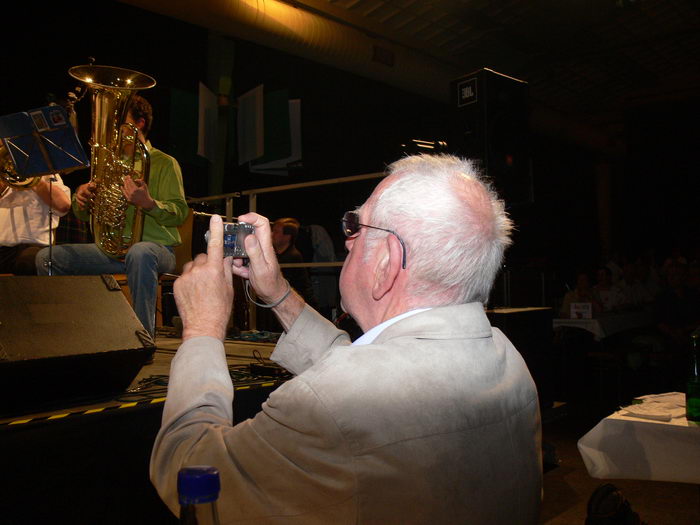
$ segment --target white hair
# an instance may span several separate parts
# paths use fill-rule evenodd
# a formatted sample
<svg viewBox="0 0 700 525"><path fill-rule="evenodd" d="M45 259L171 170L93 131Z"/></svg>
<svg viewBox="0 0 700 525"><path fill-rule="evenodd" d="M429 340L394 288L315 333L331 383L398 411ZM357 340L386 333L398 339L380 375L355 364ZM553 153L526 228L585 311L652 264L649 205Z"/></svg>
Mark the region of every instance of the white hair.
<svg viewBox="0 0 700 525"><path fill-rule="evenodd" d="M395 179L372 200L369 224L393 230L405 241L407 253L407 265L412 277L408 290L412 306L431 306L457 304L477 301L486 304L495 278L501 266L505 249L510 245L511 221L508 217L503 203L472 161L445 154L437 155L422 155L404 157L390 165L386 171ZM373 244L383 233L371 229L367 233L368 243Z"/></svg>

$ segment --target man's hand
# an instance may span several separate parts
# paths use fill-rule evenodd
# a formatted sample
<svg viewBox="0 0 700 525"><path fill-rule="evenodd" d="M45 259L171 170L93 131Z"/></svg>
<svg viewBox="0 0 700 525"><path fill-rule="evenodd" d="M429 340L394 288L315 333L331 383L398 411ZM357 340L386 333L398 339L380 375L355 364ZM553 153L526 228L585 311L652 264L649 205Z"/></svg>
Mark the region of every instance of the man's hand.
<svg viewBox="0 0 700 525"><path fill-rule="evenodd" d="M147 210L151 210L155 206L155 202L149 192L146 182L142 179L134 179L130 176L125 176L123 179L124 184L122 190L122 192L126 199L129 203Z"/></svg>
<svg viewBox="0 0 700 525"><path fill-rule="evenodd" d="M96 189L96 185L91 182L84 184L79 186L76 190L75 194L75 198L80 208L84 210L89 208L95 195Z"/></svg>
<svg viewBox="0 0 700 525"><path fill-rule="evenodd" d="M183 341L198 336L209 336L224 340L232 308L234 292L232 287L231 257L223 258L223 224L220 216L214 215L210 220L210 236L206 254L199 254L194 260L184 265L182 275L174 282L174 293L179 315L183 322Z"/></svg>
<svg viewBox="0 0 700 525"><path fill-rule="evenodd" d="M238 217L239 222L243 222L253 225L255 229L254 235L248 235L245 239L245 248L250 261L248 266L244 266L242 259L234 259L233 273L245 279L249 279L258 297L267 303L273 303L285 294L288 286L280 270L278 260L271 241L271 227L268 219L255 213L249 213Z"/></svg>

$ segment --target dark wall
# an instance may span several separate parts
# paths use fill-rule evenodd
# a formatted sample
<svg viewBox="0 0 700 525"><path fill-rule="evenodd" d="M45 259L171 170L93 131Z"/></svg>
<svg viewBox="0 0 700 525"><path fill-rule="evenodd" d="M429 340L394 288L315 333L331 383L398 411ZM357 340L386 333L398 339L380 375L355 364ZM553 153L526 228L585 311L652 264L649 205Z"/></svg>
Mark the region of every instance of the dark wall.
<svg viewBox="0 0 700 525"><path fill-rule="evenodd" d="M118 2L109 1L93 2L79 0L74 2L21 2L13 6L12 24L6 16L3 33L7 46L1 57L3 75L0 102L0 115L23 111L63 99L80 84L67 73L71 66L86 64L92 56L97 64L115 66L139 71L156 78L157 86L142 93L153 105L154 123L150 137L156 147L168 151L170 101L173 88L196 93L199 80L205 78L207 32L203 29ZM87 96L75 106L79 122L79 135L87 151L90 132L90 100ZM73 188L89 179L88 169L67 174L64 181ZM190 166L184 165L183 171L191 172ZM190 181L186 178L186 191Z"/></svg>
<svg viewBox="0 0 700 525"><path fill-rule="evenodd" d="M622 172L616 180L615 194L616 210L616 236L624 252L633 253L653 248L659 257L669 253L674 246L681 248L688 258L690 252L700 247L700 173L697 156L700 148L700 97L694 100L658 102L626 113L626 140L629 150L627 161Z"/></svg>
<svg viewBox="0 0 700 525"><path fill-rule="evenodd" d="M246 167L233 162L227 168L226 191L282 185L379 172L401 155L401 144L412 138L435 140L445 138L448 106L366 79L281 52L244 42L237 42L234 72L234 95L239 95L263 83L265 91L287 90L289 98L301 98L303 163L287 176L279 176L249 173ZM305 224L321 224L335 236L340 233L339 220L343 212L362 204L379 180L373 180L260 195L258 199L258 211L271 217L293 216L302 218ZM335 241L341 246L339 234ZM248 202L240 202L245 209Z"/></svg>
<svg viewBox="0 0 700 525"><path fill-rule="evenodd" d="M196 130L178 129L176 138L170 119L172 112L192 111L192 107L182 109L172 93L188 93L196 104L197 85L207 79L207 30L113 1L95 2L76 1L68 4L29 2L18 4L4 35L10 45L1 55L3 76L0 103L0 115L46 105L50 96L62 97L77 84L66 73L71 66L85 63L90 55L99 63L135 69L156 77L157 87L144 93L154 104L155 122L151 137L155 146L167 152L182 152L181 137L194 136ZM453 110L448 106L368 79L247 42L233 40L235 48L232 99L261 83L267 91L286 90L290 98L301 98L303 162L287 177L250 174L245 166L238 166L234 150L226 167L224 192L381 171L400 155L400 144L411 138L443 140ZM677 236L683 244L697 237L697 172L693 156L700 143L697 124L698 100L680 104L665 102L621 112L618 124L628 142L629 154L612 165L613 180L611 237L616 248L628 250L652 243L663 253ZM586 149L535 130L531 138L534 198L530 203L509 203L509 210L516 223L515 243L508 255L510 265L558 267L570 270L584 260L596 264L601 256L594 165L600 159ZM271 217L295 215L307 224L320 223L336 236L338 219L343 211L363 203L376 181L266 195L259 198L258 209ZM208 163L194 154L177 156L183 167L187 196L208 195ZM86 146L90 118L87 99L79 103L80 133ZM73 188L88 178L85 170L64 177ZM247 204L243 198L236 206L243 212Z"/></svg>
<svg viewBox="0 0 700 525"><path fill-rule="evenodd" d="M244 42L237 42L236 47L236 62L234 67L235 91L239 95L260 84L264 84L266 92L286 88L290 98L301 98L303 166L293 174L295 181L314 180L381 171L400 154L400 144L411 138L432 139L446 137L445 119L451 109L446 105L370 80L284 53ZM238 170L237 175L245 188L288 183L282 177L248 176L245 170Z"/></svg>

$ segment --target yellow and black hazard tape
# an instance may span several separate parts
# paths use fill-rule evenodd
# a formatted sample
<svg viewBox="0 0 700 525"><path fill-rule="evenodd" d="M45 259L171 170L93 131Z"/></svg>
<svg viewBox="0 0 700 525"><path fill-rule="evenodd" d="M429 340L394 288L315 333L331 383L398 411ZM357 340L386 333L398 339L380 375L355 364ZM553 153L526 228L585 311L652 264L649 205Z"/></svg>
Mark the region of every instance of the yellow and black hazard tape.
<svg viewBox="0 0 700 525"><path fill-rule="evenodd" d="M0 426L13 426L44 421L59 420L80 415L87 415L100 413L116 409L121 409L132 408L139 405L152 405L165 402L166 396L146 400L121 403L121 404L75 411L68 411L45 416L28 417L0 422ZM234 385L234 391L239 390L248 390L252 388L264 388L274 386L280 382L274 381L261 383Z"/></svg>
<svg viewBox="0 0 700 525"><path fill-rule="evenodd" d="M258 383L252 384L238 385L234 385L234 390L248 390L252 388L264 388L274 386L280 383L279 381L272 381L268 382Z"/></svg>
<svg viewBox="0 0 700 525"><path fill-rule="evenodd" d="M7 421L0 423L3 426L12 426L43 421L60 420L70 417L74 417L80 415L87 415L100 413L117 409L133 408L138 405L155 404L162 403L167 399L164 397L159 397L147 400L128 402L102 407L93 408L84 410L68 411L44 416L30 417L25 417Z"/></svg>

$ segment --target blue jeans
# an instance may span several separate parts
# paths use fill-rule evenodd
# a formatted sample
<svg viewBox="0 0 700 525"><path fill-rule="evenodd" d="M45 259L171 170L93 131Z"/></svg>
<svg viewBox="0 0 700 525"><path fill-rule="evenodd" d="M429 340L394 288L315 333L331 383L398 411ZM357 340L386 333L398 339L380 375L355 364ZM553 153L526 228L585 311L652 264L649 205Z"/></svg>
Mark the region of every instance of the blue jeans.
<svg viewBox="0 0 700 525"><path fill-rule="evenodd" d="M74 244L54 245L52 251L52 275L94 275L120 273L126 273L132 299L133 307L136 315L146 330L155 337L155 317L158 274L171 272L175 269L176 261L173 248L152 242L140 242L133 245L127 253L124 261L115 260L106 255L94 244ZM49 248L44 248L36 256L37 275L48 275Z"/></svg>

